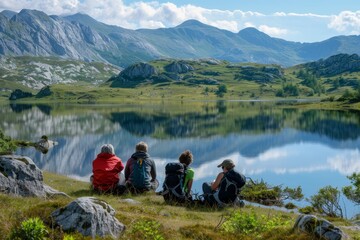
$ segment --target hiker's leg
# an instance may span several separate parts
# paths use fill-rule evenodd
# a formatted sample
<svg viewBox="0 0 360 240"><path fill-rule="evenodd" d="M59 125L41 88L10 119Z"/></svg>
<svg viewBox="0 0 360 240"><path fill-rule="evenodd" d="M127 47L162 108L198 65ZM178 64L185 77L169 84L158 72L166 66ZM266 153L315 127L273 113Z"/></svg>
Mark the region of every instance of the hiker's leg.
<svg viewBox="0 0 360 240"><path fill-rule="evenodd" d="M203 193L205 194L209 194L213 193L213 190L211 188L211 183L205 182L204 182L202 186Z"/></svg>
<svg viewBox="0 0 360 240"><path fill-rule="evenodd" d="M117 195L121 195L124 194L127 189L125 185L122 185L118 184L118 186L117 184L113 190L113 193Z"/></svg>

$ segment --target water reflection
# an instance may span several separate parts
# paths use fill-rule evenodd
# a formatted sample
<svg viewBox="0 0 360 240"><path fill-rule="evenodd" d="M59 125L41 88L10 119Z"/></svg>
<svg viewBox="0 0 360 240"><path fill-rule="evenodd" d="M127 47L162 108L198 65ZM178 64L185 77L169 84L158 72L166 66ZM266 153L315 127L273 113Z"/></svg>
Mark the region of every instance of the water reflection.
<svg viewBox="0 0 360 240"><path fill-rule="evenodd" d="M275 185L282 184L292 187L302 186L305 194L309 196L316 193L318 189L329 184L339 188L350 183L345 175L360 171L360 114L356 111L338 111L289 108L269 102L186 102L182 104L138 105L19 105L1 106L0 128L13 138L34 141L45 135L59 143L45 155L30 149L19 149L18 153L31 156L40 168L88 181L91 170L91 163L103 143L112 143L118 156L125 162L133 152L136 143L141 140L148 142L151 156L156 160L160 182L164 177L164 165L170 161L176 161L182 150L189 149L193 152L195 159L193 166L196 172L194 189L200 193L201 182L211 180L218 172L216 165L225 158L232 158L241 171L254 179L263 179Z"/></svg>

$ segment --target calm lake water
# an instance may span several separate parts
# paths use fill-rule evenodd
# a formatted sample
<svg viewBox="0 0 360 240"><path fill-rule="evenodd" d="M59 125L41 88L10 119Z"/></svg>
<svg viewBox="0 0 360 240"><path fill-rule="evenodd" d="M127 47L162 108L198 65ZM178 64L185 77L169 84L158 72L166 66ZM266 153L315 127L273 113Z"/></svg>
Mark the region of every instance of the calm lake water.
<svg viewBox="0 0 360 240"><path fill-rule="evenodd" d="M346 176L360 171L360 111L339 111L287 108L283 103L265 102L237 102L184 102L176 104L108 105L29 105L16 104L1 106L0 127L8 135L15 139L37 141L43 134L60 143L44 155L32 148L18 149L17 153L31 157L39 168L81 180L88 181L92 171L91 164L103 143L110 143L114 145L116 154L125 162L132 155L136 142L143 141L148 142L150 154L156 162L159 182L164 181L164 164L177 160L181 152L187 149L191 150L195 159L192 166L195 171L195 180L194 191L201 194L201 184L205 181L212 181L219 171L216 166L225 158L233 159L238 170L254 180L264 180L270 184L294 187L301 186L306 197L316 194L319 189L328 185L340 188L350 183ZM348 218L360 212L360 208L355 206L343 197L341 201ZM297 204L301 206L308 205L305 200Z"/></svg>

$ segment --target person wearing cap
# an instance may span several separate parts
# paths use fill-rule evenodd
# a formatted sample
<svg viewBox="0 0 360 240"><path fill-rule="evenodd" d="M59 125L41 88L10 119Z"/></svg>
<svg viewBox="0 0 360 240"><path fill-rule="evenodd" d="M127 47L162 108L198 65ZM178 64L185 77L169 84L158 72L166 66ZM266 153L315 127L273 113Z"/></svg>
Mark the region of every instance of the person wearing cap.
<svg viewBox="0 0 360 240"><path fill-rule="evenodd" d="M113 145L109 144L104 144L101 148L101 152L97 155L96 159L92 162L93 170L92 168L93 174L91 177L92 186L95 191L102 193L108 193L121 194L125 191L126 187L124 185L120 185L120 180L119 175L124 168L124 166L121 159L115 155L114 149Z"/></svg>
<svg viewBox="0 0 360 240"><path fill-rule="evenodd" d="M223 207L230 203L234 203L238 199L237 196L240 189L244 186L246 181L245 176L235 170L235 166L234 162L230 159L225 159L222 163L217 166L222 168L222 172L219 173L214 181L210 183L205 182L202 187L204 195L204 200L205 204L212 206L216 206Z"/></svg>

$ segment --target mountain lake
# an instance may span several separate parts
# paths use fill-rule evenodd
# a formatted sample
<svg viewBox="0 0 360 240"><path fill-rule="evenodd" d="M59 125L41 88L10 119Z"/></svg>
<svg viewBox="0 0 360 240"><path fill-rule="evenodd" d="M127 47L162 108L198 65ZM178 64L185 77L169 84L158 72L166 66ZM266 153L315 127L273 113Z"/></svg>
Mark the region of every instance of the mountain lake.
<svg viewBox="0 0 360 240"><path fill-rule="evenodd" d="M161 187L164 177L164 166L169 162L177 161L182 151L188 149L195 155L192 167L195 171L195 177L193 189L194 193L202 193L201 186L204 181L212 181L220 170L217 166L223 159L230 158L234 161L238 170L254 180L263 180L273 186L278 185L293 187L301 186L306 199L315 194L320 188L330 185L341 190L343 186L350 185L347 176L355 172L360 172L360 112L352 110L326 110L297 108L288 103L264 101L226 101L184 102L172 103L120 104L58 104L50 105L10 104L1 106L0 127L6 135L18 140L37 141L43 135L47 135L49 139L56 141L57 145L44 154L31 147L18 149L16 153L31 157L40 169L68 176L79 180L88 181L92 171L92 162L98 153L102 144L109 143L114 145L116 155L123 159L124 165L134 151L136 143L143 140L149 144L149 153L156 162L158 178ZM360 212L360 208L349 201L342 194L341 203L345 217L349 218ZM310 204L305 200L293 203L302 207Z"/></svg>

